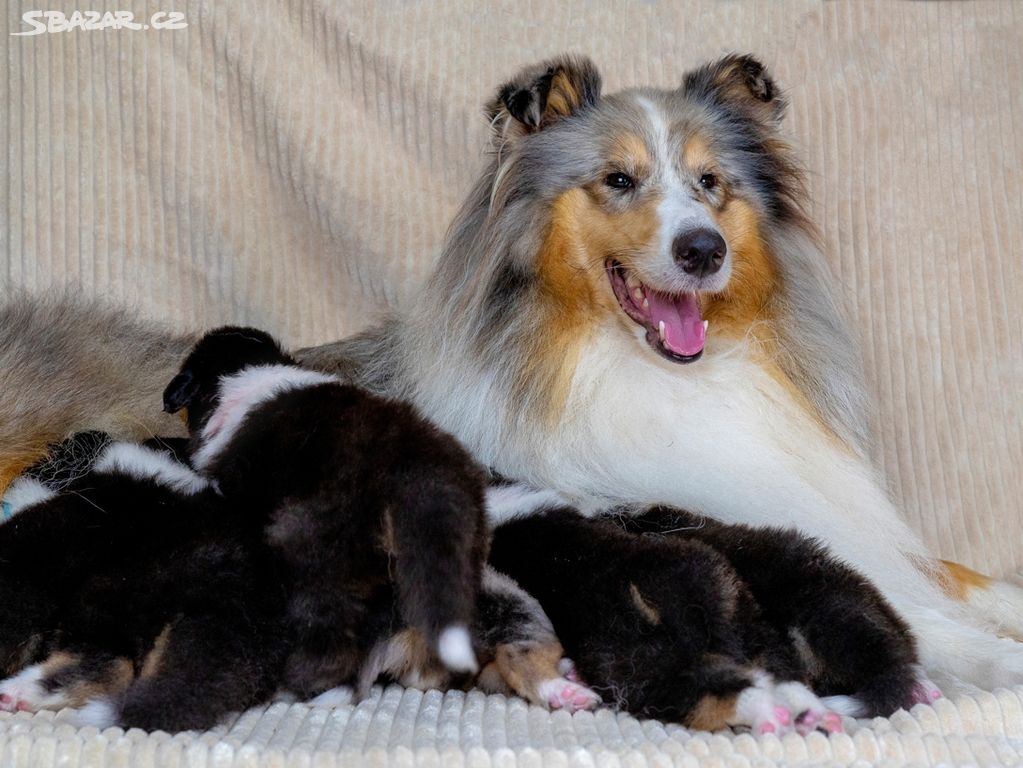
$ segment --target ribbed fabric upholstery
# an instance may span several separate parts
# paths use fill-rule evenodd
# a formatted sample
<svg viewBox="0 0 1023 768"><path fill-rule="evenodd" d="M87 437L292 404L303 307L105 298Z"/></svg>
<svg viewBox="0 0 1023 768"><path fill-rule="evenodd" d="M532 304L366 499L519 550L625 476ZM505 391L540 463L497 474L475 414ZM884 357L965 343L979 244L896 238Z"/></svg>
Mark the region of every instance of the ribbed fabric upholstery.
<svg viewBox="0 0 1023 768"><path fill-rule="evenodd" d="M848 733L826 737L821 734L759 737L689 732L679 726L639 720L607 710L569 715L563 711L552 714L516 699L471 693L405 690L395 686L374 693L356 707L344 702L334 710L279 703L246 712L232 722L207 733L148 734L138 731L76 729L64 722L67 713L0 715L0 764L7 768L250 768L413 768L615 768L827 766L1019 765L1023 760L1023 688L941 702L934 708L918 705L912 713L900 712L890 719L860 722L847 719Z"/></svg>
<svg viewBox="0 0 1023 768"><path fill-rule="evenodd" d="M815 2L810 0L610 2L334 2L330 0L116 0L100 10L132 10L143 22L155 11L181 10L186 30L81 31L18 37L21 14L42 4L9 0L0 11L0 286L74 284L184 328L230 321L262 325L298 345L334 339L366 325L378 309L402 301L428 274L453 213L481 166L485 131L480 105L521 65L565 50L587 53L603 68L606 91L634 85L673 86L685 69L726 51L751 51L767 62L791 98L787 127L802 148L810 174L812 210L859 329L866 371L876 403L877 457L909 519L942 554L999 575L1023 568L1023 145L1023 4L1014 2ZM622 736L611 757L577 757L566 744L602 742L608 734L665 731L607 715L551 718L500 699L466 698L481 716L456 715L436 732L451 734L450 749L483 745L459 758L465 765L687 763L692 755L719 756L722 765L748 760L822 762L890 758L893 764L935 760L987 762L990 756L1019 756L1023 717L1016 694L965 702L918 721L956 724L906 735L894 721L853 737L782 745L716 737L652 746L641 737ZM211 746L215 740L146 742L135 737L61 736L46 719L0 718L0 763L43 764L67 747L70 764L188 764L195 749L199 765L332 765L345 760L260 753L284 727L315 743L338 716L275 708L239 721L230 746ZM382 748L375 762L436 764L449 742L429 736L361 741ZM412 692L351 714L384 724L392 706L425 707ZM1001 712L1008 732L988 732L987 711ZM70 13L78 4L54 0L41 5ZM526 738L504 745L512 722ZM462 698L421 700L461 709ZM345 729L336 745L351 746Z"/></svg>

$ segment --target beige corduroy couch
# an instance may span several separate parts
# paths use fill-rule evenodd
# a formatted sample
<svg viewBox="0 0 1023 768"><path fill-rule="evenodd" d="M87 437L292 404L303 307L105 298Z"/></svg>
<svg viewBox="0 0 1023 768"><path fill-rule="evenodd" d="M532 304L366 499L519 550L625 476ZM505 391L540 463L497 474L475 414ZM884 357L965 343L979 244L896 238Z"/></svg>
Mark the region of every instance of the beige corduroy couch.
<svg viewBox="0 0 1023 768"><path fill-rule="evenodd" d="M70 14L81 3L9 1L0 10L0 287L69 284L134 305L142 313L185 328L235 320L267 327L295 345L325 341L359 329L382 307L402 301L429 271L449 220L480 167L486 128L479 105L519 66L564 50L587 53L602 67L607 91L636 84L673 85L685 69L728 50L753 52L767 62L790 95L789 129L804 149L816 219L853 312L876 405L877 457L909 519L941 554L998 575L1014 574L1023 562L1023 183L1023 4L1016 2L813 2L806 0L639 2L331 2L327 0L113 0L95 10L131 10L142 22L158 11L182 11L185 29L74 31L20 37L22 12L42 7ZM1023 761L1023 690L975 694L852 728L850 735L773 738L697 734L612 713L552 714L506 698L389 689L354 707L342 702L335 710L277 703L208 734L156 735L73 729L58 715L0 715L0 766L82 765L253 766L411 765L522 766L715 764L1013 764Z"/></svg>

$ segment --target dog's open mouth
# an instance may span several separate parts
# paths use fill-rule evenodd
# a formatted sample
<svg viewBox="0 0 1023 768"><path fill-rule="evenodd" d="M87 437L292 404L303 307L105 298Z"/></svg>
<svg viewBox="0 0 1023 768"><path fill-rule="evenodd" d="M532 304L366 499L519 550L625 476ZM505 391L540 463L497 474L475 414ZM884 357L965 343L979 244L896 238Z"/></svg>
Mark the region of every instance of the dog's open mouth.
<svg viewBox="0 0 1023 768"><path fill-rule="evenodd" d="M701 356L705 345L707 322L702 319L699 296L695 293L684 293L673 295L655 291L642 283L620 263L609 259L606 263L606 268L613 291L622 309L632 320L646 329L646 339L653 349L668 359L680 363L693 362Z"/></svg>

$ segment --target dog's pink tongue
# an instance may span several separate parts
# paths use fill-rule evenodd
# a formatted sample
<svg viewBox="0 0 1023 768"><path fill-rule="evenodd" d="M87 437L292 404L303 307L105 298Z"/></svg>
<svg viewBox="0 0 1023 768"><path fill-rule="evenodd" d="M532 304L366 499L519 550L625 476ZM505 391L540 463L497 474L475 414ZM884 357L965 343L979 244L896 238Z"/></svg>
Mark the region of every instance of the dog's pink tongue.
<svg viewBox="0 0 1023 768"><path fill-rule="evenodd" d="M705 328L703 323L698 299L694 293L686 293L675 297L648 291L649 311L655 331L659 329L660 323L664 322L663 345L673 353L684 356L696 355L703 350L705 342Z"/></svg>

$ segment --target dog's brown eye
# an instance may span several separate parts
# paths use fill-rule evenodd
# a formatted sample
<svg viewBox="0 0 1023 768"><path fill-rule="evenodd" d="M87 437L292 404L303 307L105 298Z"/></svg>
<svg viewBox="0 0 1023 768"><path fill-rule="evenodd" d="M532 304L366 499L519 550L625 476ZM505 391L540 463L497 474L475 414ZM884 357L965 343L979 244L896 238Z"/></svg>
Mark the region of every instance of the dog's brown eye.
<svg viewBox="0 0 1023 768"><path fill-rule="evenodd" d="M615 172L608 174L605 178L605 183L610 187L623 190L633 188L635 185L634 180L626 174L619 172Z"/></svg>
<svg viewBox="0 0 1023 768"><path fill-rule="evenodd" d="M699 180L700 186L707 190L710 190L715 188L717 184L717 180L715 175L708 173L702 175Z"/></svg>

